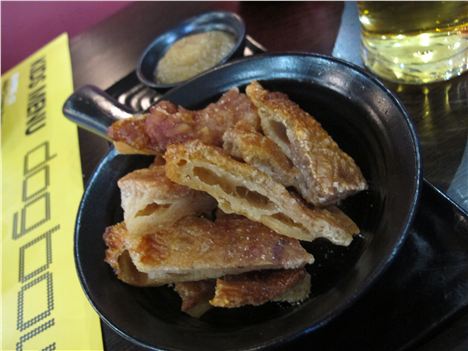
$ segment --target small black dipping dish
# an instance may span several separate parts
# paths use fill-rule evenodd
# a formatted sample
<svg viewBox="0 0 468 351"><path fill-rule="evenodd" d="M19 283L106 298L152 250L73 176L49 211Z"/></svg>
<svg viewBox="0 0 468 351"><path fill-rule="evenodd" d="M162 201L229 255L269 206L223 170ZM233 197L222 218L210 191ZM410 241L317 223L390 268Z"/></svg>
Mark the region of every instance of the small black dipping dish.
<svg viewBox="0 0 468 351"><path fill-rule="evenodd" d="M186 82L186 80L169 84L157 83L155 73L158 63L170 47L178 40L187 35L211 31L223 31L229 33L234 36L235 42L234 46L228 54L217 63L214 67L223 64L232 58L241 57L244 52L246 32L244 23L238 15L230 12L215 11L206 13L189 19L159 36L149 44L138 61L136 72L139 79L142 83L154 89L167 90L173 88Z"/></svg>

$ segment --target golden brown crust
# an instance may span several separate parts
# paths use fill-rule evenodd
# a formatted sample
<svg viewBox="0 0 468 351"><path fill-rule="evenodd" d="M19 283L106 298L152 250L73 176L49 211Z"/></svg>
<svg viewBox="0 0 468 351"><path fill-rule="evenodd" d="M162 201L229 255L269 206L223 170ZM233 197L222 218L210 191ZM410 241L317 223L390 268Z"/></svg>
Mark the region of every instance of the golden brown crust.
<svg viewBox="0 0 468 351"><path fill-rule="evenodd" d="M126 248L125 238L127 233L127 231L124 223L123 222L113 226L107 227L103 236L105 242L107 246L105 261L111 266L119 279L128 284L136 286L151 286L152 282L148 278L147 274L138 271L132 261Z"/></svg>
<svg viewBox="0 0 468 351"><path fill-rule="evenodd" d="M181 308L182 311L196 318L198 318L212 307L234 308L249 305L257 306L271 301L276 302L300 303L307 298L310 292L310 275L303 269L297 269L293 270L270 270L250 272L232 276L228 276L214 280L207 280L192 282L183 282L174 284L174 289L179 295L182 301Z"/></svg>
<svg viewBox="0 0 468 351"><path fill-rule="evenodd" d="M205 280L193 282L182 282L174 284L174 289L178 294L182 300L181 309L184 312L194 317L199 317L211 307L208 301L214 296L216 280Z"/></svg>
<svg viewBox="0 0 468 351"><path fill-rule="evenodd" d="M117 151L126 154L160 154L164 152L168 145L198 139L208 144L222 146L222 137L225 131L239 121L244 121L256 129L259 128L259 121L255 106L251 102L245 94L239 93L238 89L232 89L222 95L218 101L209 105L203 109L195 111L191 111L164 100L160 101L149 109L149 112L142 115L138 115L114 122L108 129L108 136L113 140Z"/></svg>
<svg viewBox="0 0 468 351"><path fill-rule="evenodd" d="M233 308L249 305L257 306L265 303L269 301L282 301L282 297L295 287L305 280L309 274L303 269L249 272L239 275L232 275L217 279L216 284L215 297L209 301L215 307ZM288 299L288 302L299 302L307 297L309 289L303 289L301 295L295 297L297 300Z"/></svg>
<svg viewBox="0 0 468 351"><path fill-rule="evenodd" d="M301 172L305 181L299 190L304 198L315 205L324 205L334 203L354 193L368 188L366 182L359 168L351 157L341 150L329 135L313 117L304 111L284 94L265 90L258 82L253 82L245 90L257 108L263 130L266 136L275 141L282 150L293 162Z"/></svg>
<svg viewBox="0 0 468 351"><path fill-rule="evenodd" d="M298 199L292 196L285 188L263 172L247 164L234 160L220 149L205 145L196 140L184 144L172 145L168 148L164 156L166 160L166 176L175 182L199 190L207 192L218 201L218 205L224 212L240 214L254 221L260 222L280 234L302 240L311 241L318 237L324 237L339 245L349 245L352 240L352 235L356 234L359 230L355 223L337 208L325 209L312 209L307 207Z"/></svg>
<svg viewBox="0 0 468 351"><path fill-rule="evenodd" d="M115 148L119 153L126 154L139 154L156 155L160 154L165 150L161 150L153 146L150 138L146 131L145 123L146 119L146 115L136 115L129 118L116 121L108 128L107 134L114 143Z"/></svg>
<svg viewBox="0 0 468 351"><path fill-rule="evenodd" d="M259 305L269 301L285 301L291 303L302 301L308 296L310 285L310 278L304 269L291 269L289 270L267 270L227 276L216 281L216 296L215 292L215 280L206 280L183 282L176 283L174 288L182 300L181 310L194 317L199 317L209 309L211 305L221 307L239 307L245 305ZM151 278L149 274L138 271L127 249L126 229L124 223L120 223L105 230L104 239L107 246L105 261L111 265L120 280L128 284L141 287L148 286L161 285L161 278ZM141 241L139 250L141 249L146 252L151 251L151 262L163 263L168 257L166 248L162 248L164 243L152 237ZM226 216L218 221L222 223L219 230L230 236L235 227L243 230L243 225L247 224L248 220ZM264 251L256 245L252 245L249 253L262 257ZM280 256L285 255L284 251L289 249L280 245L272 249L275 255ZM300 255L309 260L303 249L299 247ZM231 252L228 248L228 253L234 254L240 250L233 247ZM257 228L257 223L252 225Z"/></svg>
<svg viewBox="0 0 468 351"><path fill-rule="evenodd" d="M285 186L294 186L298 181L299 171L283 153L277 145L247 124L239 122L232 128L226 131L223 137L223 148L227 153L236 158L240 159L249 164L257 168L271 176L274 180Z"/></svg>
<svg viewBox="0 0 468 351"><path fill-rule="evenodd" d="M150 279L146 273L139 272L136 267L132 261L127 249L118 257L119 271L117 274L118 279L126 283L134 286L143 287L153 286L154 282Z"/></svg>
<svg viewBox="0 0 468 351"><path fill-rule="evenodd" d="M141 235L157 226L162 226L175 223L179 219L189 215L195 215L205 213L209 213L216 208L216 201L206 193L196 191L184 186L179 185L171 181L166 177L164 165L158 165L154 164L149 168L136 170L123 177L118 181L118 185L121 191L121 199L125 222L130 235Z"/></svg>
<svg viewBox="0 0 468 351"><path fill-rule="evenodd" d="M122 222L115 225L107 227L104 232L103 237L105 243L107 247L106 251L105 260L114 270L118 275L120 267L118 263L118 259L125 249L125 243L124 239L126 235L127 231L125 224Z"/></svg>
<svg viewBox="0 0 468 351"><path fill-rule="evenodd" d="M193 281L216 278L229 274L237 274L255 270L284 268L289 269L298 268L313 262L313 257L304 250L297 240L284 237L273 232L261 224L242 218L225 216L213 222L203 218L193 217L185 217L174 225L155 229L154 231L138 238L130 237L122 224L115 225L115 229L107 228L105 236L106 244L110 245L106 254L106 261L118 272L120 267L116 265L115 256L126 249L139 272L148 273L147 282L152 285L159 285L184 281ZM115 233L119 238L114 237L108 233Z"/></svg>

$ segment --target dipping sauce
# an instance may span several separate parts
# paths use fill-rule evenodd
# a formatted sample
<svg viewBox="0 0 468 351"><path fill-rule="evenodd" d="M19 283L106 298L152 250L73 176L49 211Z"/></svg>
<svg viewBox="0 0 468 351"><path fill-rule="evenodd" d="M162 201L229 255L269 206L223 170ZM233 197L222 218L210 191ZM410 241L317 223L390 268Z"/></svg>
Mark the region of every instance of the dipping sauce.
<svg viewBox="0 0 468 351"><path fill-rule="evenodd" d="M231 34L221 31L211 31L189 35L180 39L174 43L159 62L156 69L155 75L158 83L169 84L186 80L208 69L213 67L223 59L231 50L235 44L235 39Z"/></svg>

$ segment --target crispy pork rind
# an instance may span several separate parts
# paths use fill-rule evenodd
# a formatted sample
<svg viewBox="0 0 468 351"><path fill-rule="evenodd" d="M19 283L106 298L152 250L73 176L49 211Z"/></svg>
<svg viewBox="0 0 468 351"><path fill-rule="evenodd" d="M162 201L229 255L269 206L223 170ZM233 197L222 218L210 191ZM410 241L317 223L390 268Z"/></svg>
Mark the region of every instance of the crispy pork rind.
<svg viewBox="0 0 468 351"><path fill-rule="evenodd" d="M245 163L235 160L218 148L211 147L196 140L182 144L169 146L165 154L167 177L176 183L198 190L206 192L215 198L218 202L218 206L226 213L233 213L242 215L254 221L262 223L277 233L300 240L311 241L319 237L323 237L338 245L349 245L354 234L358 233L359 229L354 222L335 206L327 209L317 208L312 209L306 206L298 198L291 195L284 186L276 182L267 174Z"/></svg>
<svg viewBox="0 0 468 351"><path fill-rule="evenodd" d="M257 82L252 82L245 91L257 108L264 134L276 143L300 171L304 180L299 190L304 199L315 205L325 205L337 203L338 201L367 188L366 182L359 168L351 157L341 150L337 144L315 119L288 98L285 94L267 91Z"/></svg>

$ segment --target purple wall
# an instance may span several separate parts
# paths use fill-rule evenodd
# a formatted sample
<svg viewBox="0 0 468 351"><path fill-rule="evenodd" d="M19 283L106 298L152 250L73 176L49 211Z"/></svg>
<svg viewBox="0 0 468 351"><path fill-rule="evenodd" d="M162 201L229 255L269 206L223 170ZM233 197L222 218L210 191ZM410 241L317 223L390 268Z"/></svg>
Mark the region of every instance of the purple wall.
<svg viewBox="0 0 468 351"><path fill-rule="evenodd" d="M95 2L61 1L57 2L1 2L1 41L1 73L5 72L61 33L66 32L72 37L103 20L129 4L131 1L118 2L114 1L110 2L101 1Z"/></svg>

